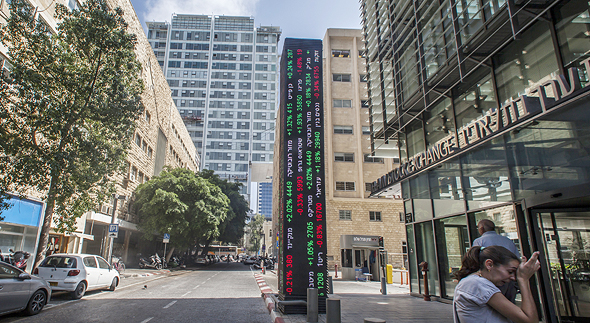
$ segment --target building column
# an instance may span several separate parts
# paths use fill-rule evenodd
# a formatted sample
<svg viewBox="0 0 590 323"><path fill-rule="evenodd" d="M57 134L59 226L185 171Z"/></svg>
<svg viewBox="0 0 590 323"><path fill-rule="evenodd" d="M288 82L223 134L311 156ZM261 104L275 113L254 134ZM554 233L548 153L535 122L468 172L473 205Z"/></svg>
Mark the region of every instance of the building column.
<svg viewBox="0 0 590 323"><path fill-rule="evenodd" d="M125 232L125 236L123 248L123 253L122 257L124 262L127 262L128 252L129 243L131 234L132 234L132 231L128 230Z"/></svg>

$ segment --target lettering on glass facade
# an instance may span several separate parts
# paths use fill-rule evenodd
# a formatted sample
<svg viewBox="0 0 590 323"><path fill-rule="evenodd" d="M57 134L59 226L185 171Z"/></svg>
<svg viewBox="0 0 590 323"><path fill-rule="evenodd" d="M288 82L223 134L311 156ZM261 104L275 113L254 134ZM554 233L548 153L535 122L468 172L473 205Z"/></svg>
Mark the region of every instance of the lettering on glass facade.
<svg viewBox="0 0 590 323"><path fill-rule="evenodd" d="M324 158L322 52L322 42L318 40L291 39L287 38L284 45L281 67L281 143L281 161L280 196L281 210L279 217L280 246L279 251L279 288L282 297L305 298L307 294L307 288L317 288L319 297L326 297L327 260L326 251Z"/></svg>
<svg viewBox="0 0 590 323"><path fill-rule="evenodd" d="M578 68L569 68L567 77L561 74L556 79L548 81L531 89L530 93L535 96L522 95L493 110L464 126L457 129L457 131L438 141L430 148L411 157L397 168L372 183L372 193L376 193L433 164L439 161L487 138L496 133L500 133L510 127L516 125L533 116L546 111L550 109L582 88L579 78ZM590 71L590 58L581 63ZM555 97L547 97L548 88Z"/></svg>

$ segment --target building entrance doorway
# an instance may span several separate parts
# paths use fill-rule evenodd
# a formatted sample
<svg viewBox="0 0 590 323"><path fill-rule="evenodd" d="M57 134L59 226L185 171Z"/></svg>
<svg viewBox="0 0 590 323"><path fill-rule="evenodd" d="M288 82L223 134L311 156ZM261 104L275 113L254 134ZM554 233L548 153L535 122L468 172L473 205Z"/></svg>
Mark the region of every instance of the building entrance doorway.
<svg viewBox="0 0 590 323"><path fill-rule="evenodd" d="M590 318L590 210L541 210L533 212L534 225L539 229L537 238L538 250L541 250L546 261L542 261L541 270L548 298L553 293L553 308L562 321L581 322L587 322Z"/></svg>

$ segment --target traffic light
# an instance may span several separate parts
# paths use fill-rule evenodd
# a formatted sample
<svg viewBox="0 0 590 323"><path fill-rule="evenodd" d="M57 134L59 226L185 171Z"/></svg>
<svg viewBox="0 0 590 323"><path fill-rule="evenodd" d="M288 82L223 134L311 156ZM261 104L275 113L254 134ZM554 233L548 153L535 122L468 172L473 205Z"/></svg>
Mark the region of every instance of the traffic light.
<svg viewBox="0 0 590 323"><path fill-rule="evenodd" d="M378 239L379 247L384 247L384 243L382 235L381 237L380 235Z"/></svg>

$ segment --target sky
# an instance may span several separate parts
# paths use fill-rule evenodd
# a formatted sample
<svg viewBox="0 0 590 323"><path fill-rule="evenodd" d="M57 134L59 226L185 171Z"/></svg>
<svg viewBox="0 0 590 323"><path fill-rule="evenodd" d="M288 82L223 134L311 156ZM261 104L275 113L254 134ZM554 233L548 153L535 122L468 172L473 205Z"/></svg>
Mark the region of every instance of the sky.
<svg viewBox="0 0 590 323"><path fill-rule="evenodd" d="M286 38L308 38L323 39L325 33L328 28L353 28L360 29L360 5L358 0L299 0L295 1L279 0L131 0L137 14L144 28L146 21L170 21L173 13L186 14L194 14L242 16L251 16L255 18L255 25L278 26L282 29L281 42Z"/></svg>

